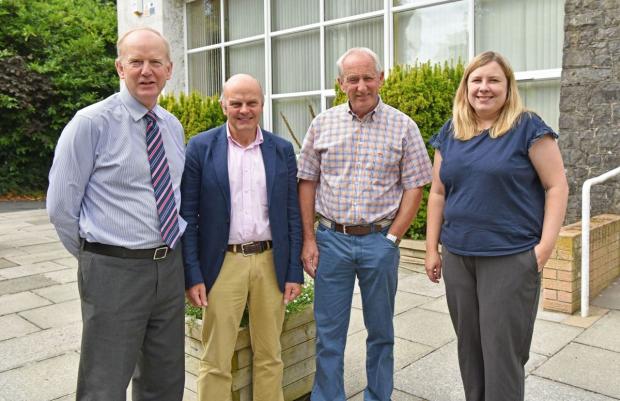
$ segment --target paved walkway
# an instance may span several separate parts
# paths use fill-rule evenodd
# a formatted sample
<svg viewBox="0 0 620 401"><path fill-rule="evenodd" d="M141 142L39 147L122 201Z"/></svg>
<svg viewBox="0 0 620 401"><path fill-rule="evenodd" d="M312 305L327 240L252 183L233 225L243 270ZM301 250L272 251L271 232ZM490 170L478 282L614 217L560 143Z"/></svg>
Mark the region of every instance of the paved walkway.
<svg viewBox="0 0 620 401"><path fill-rule="evenodd" d="M44 210L0 213L0 401L66 401L74 399L81 330L80 311L76 281L77 262L61 246ZM620 400L620 280L617 281L592 303L592 317L585 319L579 317L541 311L536 322L531 356L527 366L526 401L551 401L584 400L603 401ZM395 357L396 367L394 401L459 401L464 399L457 363L455 337L447 311L443 286L430 283L423 274L401 269L395 321L396 341ZM359 294L355 294L345 365L346 392L349 400L362 401L365 383L364 368L365 335ZM195 394L187 393L186 400L195 400Z"/></svg>

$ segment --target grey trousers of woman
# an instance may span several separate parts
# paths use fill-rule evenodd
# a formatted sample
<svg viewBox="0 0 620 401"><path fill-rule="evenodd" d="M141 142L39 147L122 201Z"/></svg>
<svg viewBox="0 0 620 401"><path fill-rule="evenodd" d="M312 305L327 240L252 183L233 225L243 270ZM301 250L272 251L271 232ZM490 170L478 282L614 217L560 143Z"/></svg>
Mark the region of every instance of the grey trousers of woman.
<svg viewBox="0 0 620 401"><path fill-rule="evenodd" d="M524 366L528 359L540 290L540 275L533 249L513 255L491 257L463 256L453 254L443 248L443 274L449 311L458 340L458 353L460 369L467 401L524 401Z"/></svg>

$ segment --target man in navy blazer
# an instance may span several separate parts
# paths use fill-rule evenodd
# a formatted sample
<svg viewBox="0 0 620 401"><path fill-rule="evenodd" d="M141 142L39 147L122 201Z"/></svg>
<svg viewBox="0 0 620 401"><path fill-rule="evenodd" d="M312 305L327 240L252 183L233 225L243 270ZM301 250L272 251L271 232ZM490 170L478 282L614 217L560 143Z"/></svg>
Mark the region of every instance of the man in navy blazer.
<svg viewBox="0 0 620 401"><path fill-rule="evenodd" d="M231 399L231 362L238 329L246 304L249 311L249 321L253 352L253 401L282 401L282 378L283 366L281 358L280 335L284 318L285 305L299 295L304 276L300 261L301 243L301 229L296 180L297 171L295 154L289 142L261 129L259 125L264 99L259 82L248 74L233 75L224 85L221 104L228 121L224 125L196 135L188 143L182 185L181 215L188 223L183 239L183 250L187 296L192 304L204 307L202 340L205 347L197 383L199 401L226 401Z"/></svg>

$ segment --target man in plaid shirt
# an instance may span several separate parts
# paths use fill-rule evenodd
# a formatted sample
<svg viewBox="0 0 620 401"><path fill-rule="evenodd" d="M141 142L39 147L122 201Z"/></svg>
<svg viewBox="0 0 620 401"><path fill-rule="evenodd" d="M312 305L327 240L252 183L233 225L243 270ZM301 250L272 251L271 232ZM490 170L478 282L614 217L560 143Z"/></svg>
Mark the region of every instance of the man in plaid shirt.
<svg viewBox="0 0 620 401"><path fill-rule="evenodd" d="M398 243L407 230L419 207L423 186L431 181L431 163L416 124L405 114L383 103L378 94L385 78L378 56L368 48L351 48L337 61L339 85L348 97L348 103L326 110L313 120L305 138L299 161L299 193L303 230L302 258L305 271L315 279L315 314L317 330L317 368L311 401L345 401L343 377L343 362L354 284L357 276L361 292L365 325L368 333L366 358L367 384L364 394L364 401L390 401L393 385L393 352L394 340L393 319L399 257ZM319 213L319 224L316 234L314 230L315 213Z"/></svg>

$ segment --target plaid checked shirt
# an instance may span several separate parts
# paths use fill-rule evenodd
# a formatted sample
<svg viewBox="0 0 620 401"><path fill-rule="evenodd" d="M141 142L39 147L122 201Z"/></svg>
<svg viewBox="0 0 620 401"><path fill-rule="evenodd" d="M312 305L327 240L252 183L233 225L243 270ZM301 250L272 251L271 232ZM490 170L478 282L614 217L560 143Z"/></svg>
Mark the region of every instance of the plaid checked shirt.
<svg viewBox="0 0 620 401"><path fill-rule="evenodd" d="M404 190L420 187L430 182L432 177L432 166L417 125L405 114L379 100L375 109L361 120L350 110L348 102L325 111L313 120L304 140L299 161L298 178L313 181L318 181L315 206L317 212L329 219L342 224L368 224L385 218L393 219L397 213Z"/></svg>

